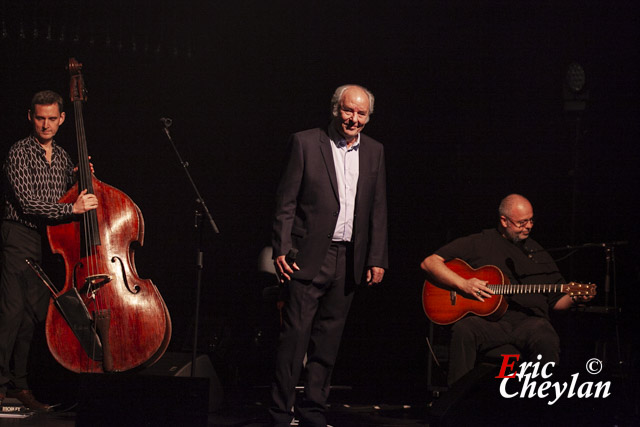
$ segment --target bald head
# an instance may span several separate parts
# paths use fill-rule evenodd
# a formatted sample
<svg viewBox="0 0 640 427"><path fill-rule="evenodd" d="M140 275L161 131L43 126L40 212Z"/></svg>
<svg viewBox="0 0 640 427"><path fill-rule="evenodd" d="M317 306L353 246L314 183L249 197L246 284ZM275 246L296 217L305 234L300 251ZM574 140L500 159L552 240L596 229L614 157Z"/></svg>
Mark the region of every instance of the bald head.
<svg viewBox="0 0 640 427"><path fill-rule="evenodd" d="M499 208L499 225L504 237L515 243L525 240L528 237L533 225L533 208L530 202L524 197L518 194L510 194L501 201Z"/></svg>
<svg viewBox="0 0 640 427"><path fill-rule="evenodd" d="M531 203L526 198L521 195L517 194L510 194L504 198L501 202L499 206L499 215L504 216L509 216L513 214L517 210L533 210Z"/></svg>

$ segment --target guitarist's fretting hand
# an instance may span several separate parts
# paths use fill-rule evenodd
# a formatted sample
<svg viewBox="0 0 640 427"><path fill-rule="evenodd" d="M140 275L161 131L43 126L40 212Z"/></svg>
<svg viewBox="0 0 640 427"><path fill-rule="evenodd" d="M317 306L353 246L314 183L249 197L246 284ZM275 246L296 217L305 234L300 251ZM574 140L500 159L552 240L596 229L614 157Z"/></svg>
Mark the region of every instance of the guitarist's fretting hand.
<svg viewBox="0 0 640 427"><path fill-rule="evenodd" d="M571 296L572 303L577 305L586 303L592 300L595 296L595 294L590 294L592 295L577 295Z"/></svg>
<svg viewBox="0 0 640 427"><path fill-rule="evenodd" d="M487 286L487 282L476 278L470 278L466 279L449 269L445 264L443 258L436 254L433 254L426 258L421 265L422 268L440 283L460 292L464 297L477 300L481 302L495 293Z"/></svg>

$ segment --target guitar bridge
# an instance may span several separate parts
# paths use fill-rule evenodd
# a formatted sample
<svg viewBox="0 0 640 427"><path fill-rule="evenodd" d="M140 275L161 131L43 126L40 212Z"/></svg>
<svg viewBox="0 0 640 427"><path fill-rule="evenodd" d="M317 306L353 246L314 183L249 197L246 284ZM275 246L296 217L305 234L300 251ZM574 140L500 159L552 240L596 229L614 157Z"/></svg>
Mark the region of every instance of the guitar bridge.
<svg viewBox="0 0 640 427"><path fill-rule="evenodd" d="M450 291L450 297L451 305L454 306L456 305L457 295L456 291Z"/></svg>

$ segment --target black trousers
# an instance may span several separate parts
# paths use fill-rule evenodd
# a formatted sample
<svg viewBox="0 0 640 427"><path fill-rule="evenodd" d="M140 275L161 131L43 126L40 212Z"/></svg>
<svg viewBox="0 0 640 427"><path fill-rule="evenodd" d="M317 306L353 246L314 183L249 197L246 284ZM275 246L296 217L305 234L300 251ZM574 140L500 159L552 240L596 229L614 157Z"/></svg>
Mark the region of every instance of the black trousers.
<svg viewBox="0 0 640 427"><path fill-rule="evenodd" d="M524 353L524 357L536 361L535 357L541 353L543 363L550 362L559 363L560 343L558 335L549 321L545 318L533 316L517 311L508 310L499 321L489 321L482 317L473 316L462 319L454 324L449 349L449 368L447 381L450 386L475 367L477 352L485 352L505 344L512 344Z"/></svg>
<svg viewBox="0 0 640 427"><path fill-rule="evenodd" d="M292 411L295 405L295 415L299 417L301 426L326 426L325 410L330 388L330 380L346 320L353 297L353 280L347 281L347 260L350 256L350 246L332 243L318 275L311 281L290 281L287 286L287 296L283 310L283 322L277 351L275 380L272 386L272 395L273 405L270 411L272 425L288 427L294 415ZM296 387L302 375L304 387L304 396L296 402Z"/></svg>
<svg viewBox="0 0 640 427"><path fill-rule="evenodd" d="M42 235L36 231L13 221L3 221L1 226L2 242L2 252L0 286L0 393L5 393L7 386L20 389L28 389L27 378L27 365L30 348L36 324L45 320L49 299L49 291L25 262L25 258L30 257L40 264L42 260Z"/></svg>

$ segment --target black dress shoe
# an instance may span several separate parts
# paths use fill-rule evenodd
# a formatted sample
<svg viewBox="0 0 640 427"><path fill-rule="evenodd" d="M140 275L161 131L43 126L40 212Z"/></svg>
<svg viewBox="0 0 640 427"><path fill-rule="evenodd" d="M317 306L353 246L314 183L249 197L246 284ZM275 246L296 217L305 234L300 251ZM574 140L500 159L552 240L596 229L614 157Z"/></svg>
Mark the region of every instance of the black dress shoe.
<svg viewBox="0 0 640 427"><path fill-rule="evenodd" d="M12 390L8 390L6 394L7 397L14 398L22 402L25 407L32 410L41 411L49 411L52 409L52 405L44 404L36 400L31 390L19 389L14 389Z"/></svg>

